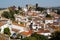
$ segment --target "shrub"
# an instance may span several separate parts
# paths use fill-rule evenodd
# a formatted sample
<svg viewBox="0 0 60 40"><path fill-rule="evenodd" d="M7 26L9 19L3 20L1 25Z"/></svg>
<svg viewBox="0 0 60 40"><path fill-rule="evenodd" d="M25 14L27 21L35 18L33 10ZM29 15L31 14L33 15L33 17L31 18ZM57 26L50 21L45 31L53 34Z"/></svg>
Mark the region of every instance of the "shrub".
<svg viewBox="0 0 60 40"><path fill-rule="evenodd" d="M4 34L11 35L10 30L8 27L6 28L4 28Z"/></svg>

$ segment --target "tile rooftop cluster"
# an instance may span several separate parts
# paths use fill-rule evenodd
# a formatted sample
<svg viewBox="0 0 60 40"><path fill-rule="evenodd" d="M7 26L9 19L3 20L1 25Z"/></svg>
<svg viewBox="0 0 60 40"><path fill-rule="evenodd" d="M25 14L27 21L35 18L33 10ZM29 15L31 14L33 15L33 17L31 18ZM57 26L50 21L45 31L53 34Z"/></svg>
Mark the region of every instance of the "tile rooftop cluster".
<svg viewBox="0 0 60 40"><path fill-rule="evenodd" d="M28 36L31 35L33 32L37 32L38 34L42 34L42 33L51 33L55 31L59 31L60 30L60 15L58 15L58 14L48 9L47 9L45 11L42 11L42 12L41 11L37 11L33 9L32 10L29 10L27 8L24 8L22 7L22 10L23 10L22 14L21 13L18 13L18 14L14 14L14 17L15 17L15 21L12 21L12 20L3 17L0 17L0 29L1 29L1 33L3 33L3 30L4 28L9 27L12 35L12 34L16 32L16 33L19 33L23 35ZM13 8L13 10L19 10L16 7L15 8ZM46 17L46 15L50 15L51 17ZM18 11L21 12L21 11ZM22 14L24 14L22 15Z"/></svg>

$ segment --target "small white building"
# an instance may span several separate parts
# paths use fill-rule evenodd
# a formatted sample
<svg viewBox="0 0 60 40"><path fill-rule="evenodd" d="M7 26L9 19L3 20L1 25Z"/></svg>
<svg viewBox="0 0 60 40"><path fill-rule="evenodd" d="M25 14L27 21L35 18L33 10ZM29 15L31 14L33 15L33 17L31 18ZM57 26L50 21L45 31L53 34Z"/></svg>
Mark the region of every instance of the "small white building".
<svg viewBox="0 0 60 40"><path fill-rule="evenodd" d="M29 10L27 8L23 8L23 11L26 12Z"/></svg>
<svg viewBox="0 0 60 40"><path fill-rule="evenodd" d="M51 33L39 33L42 35L47 36L51 35Z"/></svg>
<svg viewBox="0 0 60 40"><path fill-rule="evenodd" d="M51 23L55 22L52 20L45 20L45 24Z"/></svg>
<svg viewBox="0 0 60 40"><path fill-rule="evenodd" d="M47 10L47 14L50 14L50 10L48 8Z"/></svg>

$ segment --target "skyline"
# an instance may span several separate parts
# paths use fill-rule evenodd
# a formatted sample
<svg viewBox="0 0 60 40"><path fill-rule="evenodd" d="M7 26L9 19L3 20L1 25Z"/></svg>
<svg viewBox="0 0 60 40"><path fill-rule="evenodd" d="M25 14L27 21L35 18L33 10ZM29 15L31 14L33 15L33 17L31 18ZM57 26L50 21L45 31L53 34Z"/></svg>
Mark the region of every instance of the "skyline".
<svg viewBox="0 0 60 40"><path fill-rule="evenodd" d="M0 6L1 4L0 8L6 8L14 5L17 6L23 6L23 8L26 4L30 4L35 5L37 3L40 5L38 6L45 7L56 7L60 6L60 0L0 0Z"/></svg>

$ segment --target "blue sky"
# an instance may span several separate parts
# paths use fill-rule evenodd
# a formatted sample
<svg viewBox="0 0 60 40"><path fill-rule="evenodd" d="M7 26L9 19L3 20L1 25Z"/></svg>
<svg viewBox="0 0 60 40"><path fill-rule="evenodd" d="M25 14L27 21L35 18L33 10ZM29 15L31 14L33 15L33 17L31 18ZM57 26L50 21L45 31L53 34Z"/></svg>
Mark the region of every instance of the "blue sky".
<svg viewBox="0 0 60 40"><path fill-rule="evenodd" d="M58 6L60 6L60 0L0 0L0 8L3 8L15 5L16 6L25 6L27 4L33 4L33 5L37 3L40 5L38 6L47 7L55 6L53 7Z"/></svg>

